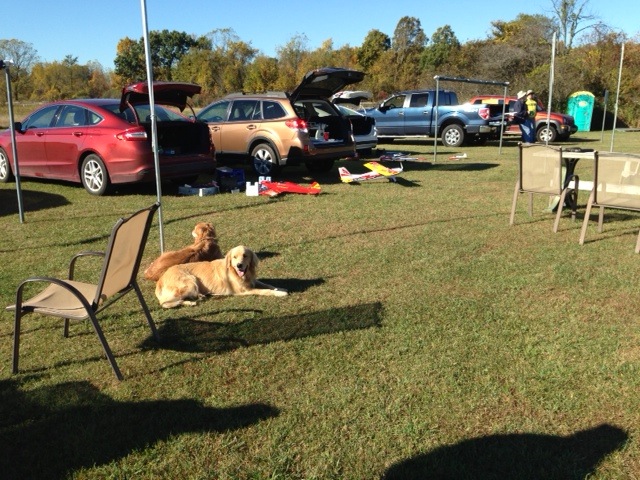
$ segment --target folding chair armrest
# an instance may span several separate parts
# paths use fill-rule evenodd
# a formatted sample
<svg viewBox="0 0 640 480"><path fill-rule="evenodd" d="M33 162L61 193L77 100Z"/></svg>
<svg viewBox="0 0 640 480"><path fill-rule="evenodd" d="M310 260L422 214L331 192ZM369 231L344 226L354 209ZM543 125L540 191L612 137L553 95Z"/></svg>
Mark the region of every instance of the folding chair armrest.
<svg viewBox="0 0 640 480"><path fill-rule="evenodd" d="M55 284L67 290L77 298L82 304L84 308L90 311L91 307L82 293L72 285L63 280L51 277L29 277L21 282L18 286L16 292L16 301L13 307L17 310L22 309L22 304L23 290L28 284L40 282L43 283ZM7 309L12 309L10 305Z"/></svg>
<svg viewBox="0 0 640 480"><path fill-rule="evenodd" d="M75 265L77 260L81 258L88 257L94 257L98 256L104 258L106 252L94 251L85 251L77 253L73 256L70 262L69 267L69 274L68 278L72 281L74 277Z"/></svg>

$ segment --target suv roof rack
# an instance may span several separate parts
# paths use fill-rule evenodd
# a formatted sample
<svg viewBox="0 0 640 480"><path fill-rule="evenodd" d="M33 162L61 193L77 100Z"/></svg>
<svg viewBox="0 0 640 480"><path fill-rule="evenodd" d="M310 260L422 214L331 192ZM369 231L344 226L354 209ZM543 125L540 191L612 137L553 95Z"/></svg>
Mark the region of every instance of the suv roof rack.
<svg viewBox="0 0 640 480"><path fill-rule="evenodd" d="M288 93L281 91L269 91L262 93L255 93L235 92L227 94L224 98L236 98L246 96L257 96L261 97L265 96L281 98L288 98Z"/></svg>

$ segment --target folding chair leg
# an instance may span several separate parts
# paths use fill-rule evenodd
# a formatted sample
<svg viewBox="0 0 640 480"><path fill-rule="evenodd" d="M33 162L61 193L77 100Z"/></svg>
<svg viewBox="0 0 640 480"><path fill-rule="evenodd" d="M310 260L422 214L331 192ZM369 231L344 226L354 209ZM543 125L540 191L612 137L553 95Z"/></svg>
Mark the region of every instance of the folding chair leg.
<svg viewBox="0 0 640 480"><path fill-rule="evenodd" d="M155 324L153 320L148 307L140 289L137 283L134 283L133 286L143 310L149 326L156 341L160 341L160 336L158 332Z"/></svg>
<svg viewBox="0 0 640 480"><path fill-rule="evenodd" d="M567 195L568 189L564 189L561 194L559 202L557 209L556 217L554 222L553 231L555 233L557 233L558 225L559 225L559 221L561 217L565 201Z"/></svg>
<svg viewBox="0 0 640 480"><path fill-rule="evenodd" d="M636 254L640 253L640 234L639 232L638 239L636 245L635 252Z"/></svg>
<svg viewBox="0 0 640 480"><path fill-rule="evenodd" d="M587 204L584 217L579 243L581 245L583 245L589 220L591 210L594 199L594 193L593 190L590 194Z"/></svg>
<svg viewBox="0 0 640 480"><path fill-rule="evenodd" d="M520 186L520 182L519 179L516 183L513 196L511 212L510 219L510 225L514 224L515 213L517 200L519 195Z"/></svg>
<svg viewBox="0 0 640 480"><path fill-rule="evenodd" d="M604 211L604 207L601 206L599 211L598 224L598 232L601 233L602 233L603 229L603 223Z"/></svg>
<svg viewBox="0 0 640 480"><path fill-rule="evenodd" d="M14 343L12 365L12 374L18 374L19 354L20 331L21 325L21 317L22 315L21 310L16 303L15 317L14 332Z"/></svg>
<svg viewBox="0 0 640 480"><path fill-rule="evenodd" d="M104 352L112 367L113 371L116 376L118 380L122 380L123 377L114 357L112 352L100 327L94 313L91 312L90 318L95 332L99 338L103 348Z"/></svg>

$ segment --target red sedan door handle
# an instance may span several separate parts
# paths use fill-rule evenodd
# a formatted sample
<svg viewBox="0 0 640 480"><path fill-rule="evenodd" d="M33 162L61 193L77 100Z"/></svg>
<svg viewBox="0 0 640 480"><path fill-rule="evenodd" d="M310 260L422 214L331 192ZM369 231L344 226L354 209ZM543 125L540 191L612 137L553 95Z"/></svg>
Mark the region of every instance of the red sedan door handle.
<svg viewBox="0 0 640 480"><path fill-rule="evenodd" d="M84 134L81 132L73 132L73 136L78 137L82 136Z"/></svg>

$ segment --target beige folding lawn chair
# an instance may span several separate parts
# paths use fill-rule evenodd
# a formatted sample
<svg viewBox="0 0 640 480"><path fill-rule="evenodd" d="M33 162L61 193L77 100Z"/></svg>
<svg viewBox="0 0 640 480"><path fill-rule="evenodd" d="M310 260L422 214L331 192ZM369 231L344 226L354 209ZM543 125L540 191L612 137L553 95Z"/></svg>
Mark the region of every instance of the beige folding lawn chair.
<svg viewBox="0 0 640 480"><path fill-rule="evenodd" d="M120 218L113 228L105 252L85 251L72 256L69 268L69 278L65 280L48 277L30 277L19 284L16 295L16 303L5 308L15 312L14 348L13 355L13 374L18 372L19 349L21 320L26 314L35 313L52 316L64 319L64 337L68 337L70 320L84 320L89 318L117 378L121 381L122 375L97 319L96 314L119 299L131 290L135 291L153 335L158 341L159 335L136 279L153 217L160 204L156 203L135 213L126 219ZM86 283L74 280L74 271L77 259L90 256L98 256L103 257L101 274L97 283ZM40 282L49 284L44 290L27 300L23 300L23 291L27 285Z"/></svg>
<svg viewBox="0 0 640 480"><path fill-rule="evenodd" d="M577 178L565 179L565 170L562 157L562 148L538 144L519 144L519 173L514 192L510 220L510 225L514 224L517 201L520 193L529 193L529 216L533 216L533 194L544 194L548 196L556 196L560 198L557 208L556 218L553 227L553 231L557 232L559 222L566 199L572 204L572 215L575 215L576 190L567 187L569 180L577 180Z"/></svg>
<svg viewBox="0 0 640 480"><path fill-rule="evenodd" d="M620 209L640 211L640 155L611 152L598 152L595 161L595 178L594 183L595 187L592 191L588 201L582 226L579 244L583 245L587 230L591 207L600 207L598 223L598 233L603 231L604 207ZM640 254L640 233L636 243L635 252Z"/></svg>

